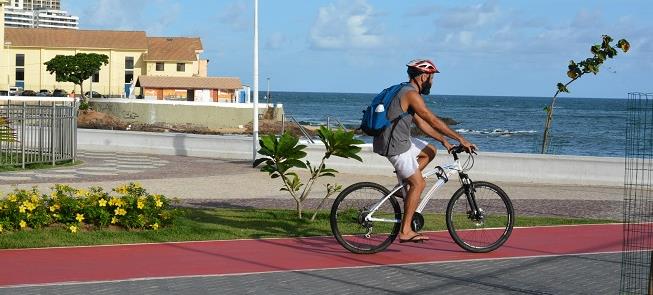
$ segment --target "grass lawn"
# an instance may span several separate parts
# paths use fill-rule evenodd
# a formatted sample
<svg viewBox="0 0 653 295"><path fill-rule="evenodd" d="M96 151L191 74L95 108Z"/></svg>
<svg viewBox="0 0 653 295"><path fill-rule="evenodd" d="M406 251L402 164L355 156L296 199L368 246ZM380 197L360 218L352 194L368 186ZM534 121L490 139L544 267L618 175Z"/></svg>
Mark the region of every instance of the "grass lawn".
<svg viewBox="0 0 653 295"><path fill-rule="evenodd" d="M154 231L127 230L117 229L89 230L76 233L70 233L62 227L51 227L39 229L0 233L0 248L20 248L89 245L181 241L218 240L276 237L298 237L331 235L328 212L324 211L312 222L306 219L298 220L294 211L290 210L262 209L182 209L183 215L177 218L173 225ZM515 226L557 225L610 223L617 222L613 220L585 219L550 217L535 217L517 216ZM429 231L446 230L444 214L425 214L426 225L423 230Z"/></svg>
<svg viewBox="0 0 653 295"><path fill-rule="evenodd" d="M65 161L57 162L55 166L50 163L27 164L24 170L20 165L16 166L4 164L0 164L0 172L4 172L23 171L41 169L54 169L79 165L84 162L79 160L73 162L69 160L70 161Z"/></svg>

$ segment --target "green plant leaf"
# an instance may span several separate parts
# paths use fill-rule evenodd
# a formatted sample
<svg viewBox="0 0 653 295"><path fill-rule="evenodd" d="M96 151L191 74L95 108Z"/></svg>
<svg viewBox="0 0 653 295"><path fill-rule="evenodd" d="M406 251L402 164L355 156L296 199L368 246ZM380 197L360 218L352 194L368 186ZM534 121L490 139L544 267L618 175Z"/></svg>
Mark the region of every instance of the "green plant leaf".
<svg viewBox="0 0 653 295"><path fill-rule="evenodd" d="M289 159L285 161L284 162L284 163L293 167L302 168L307 168L306 164L303 162L299 160L295 159Z"/></svg>
<svg viewBox="0 0 653 295"><path fill-rule="evenodd" d="M259 144L261 148L258 152L261 154L272 157L276 156L275 155L275 154L277 143L276 137L273 135L263 135L259 140Z"/></svg>
<svg viewBox="0 0 653 295"><path fill-rule="evenodd" d="M558 83L557 86L558 91L560 92L564 92L569 93L569 91L565 85L561 83Z"/></svg>
<svg viewBox="0 0 653 295"><path fill-rule="evenodd" d="M270 158L258 158L260 159L256 159L253 164L253 167L256 167L262 163L270 160Z"/></svg>

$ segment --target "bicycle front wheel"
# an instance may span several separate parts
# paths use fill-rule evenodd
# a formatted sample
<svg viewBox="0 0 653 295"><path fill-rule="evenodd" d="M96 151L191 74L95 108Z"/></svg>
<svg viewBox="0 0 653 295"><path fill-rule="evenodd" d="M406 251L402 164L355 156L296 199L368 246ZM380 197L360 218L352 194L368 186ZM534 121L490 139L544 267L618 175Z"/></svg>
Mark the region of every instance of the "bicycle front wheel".
<svg viewBox="0 0 653 295"><path fill-rule="evenodd" d="M449 233L455 242L462 248L471 252L481 253L493 251L505 243L511 234L514 223L514 212L512 204L506 193L499 186L486 182L474 182L468 196L463 187L456 191L449 202L446 213L446 220ZM471 204L474 200L479 210L473 213Z"/></svg>
<svg viewBox="0 0 653 295"><path fill-rule="evenodd" d="M392 196L385 200L381 205L372 215L377 221L366 221L365 218L377 203L390 193L387 188L375 183L363 182L351 185L341 192L335 200L332 207L330 217L330 223L333 234L336 239L343 247L351 252L359 254L370 254L379 252L387 248L395 239L400 229L401 209L396 199Z"/></svg>

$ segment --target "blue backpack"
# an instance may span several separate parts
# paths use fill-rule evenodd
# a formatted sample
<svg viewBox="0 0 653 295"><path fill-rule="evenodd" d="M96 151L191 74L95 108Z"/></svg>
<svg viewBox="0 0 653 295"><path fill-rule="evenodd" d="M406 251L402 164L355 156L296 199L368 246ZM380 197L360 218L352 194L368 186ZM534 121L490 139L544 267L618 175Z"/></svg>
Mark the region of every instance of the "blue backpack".
<svg viewBox="0 0 653 295"><path fill-rule="evenodd" d="M394 85L385 89L374 98L371 103L363 112L363 116L360 128L366 134L370 136L377 136L381 134L385 128L391 125L392 122L399 119L408 114L405 112L398 117L391 120L387 117L387 112L393 99L402 87L403 87L408 83L403 83Z"/></svg>

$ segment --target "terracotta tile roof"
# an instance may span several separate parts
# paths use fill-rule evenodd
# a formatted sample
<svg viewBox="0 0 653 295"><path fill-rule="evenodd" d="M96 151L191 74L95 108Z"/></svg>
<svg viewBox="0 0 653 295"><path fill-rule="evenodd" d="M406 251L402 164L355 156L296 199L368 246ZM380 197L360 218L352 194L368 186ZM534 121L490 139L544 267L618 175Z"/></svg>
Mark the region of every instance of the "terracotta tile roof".
<svg viewBox="0 0 653 295"><path fill-rule="evenodd" d="M188 89L240 89L242 86L240 79L236 77L179 77L157 76L139 76L136 85L137 87L154 88L164 88L171 89L169 88Z"/></svg>
<svg viewBox="0 0 653 295"><path fill-rule="evenodd" d="M148 52L144 59L147 61L197 61L197 51L203 50L200 38L196 37L147 37L148 47Z"/></svg>
<svg viewBox="0 0 653 295"><path fill-rule="evenodd" d="M5 28L5 42L11 42L12 47L42 47L65 48L85 48L108 49L127 49L146 50L148 45L145 32L141 31L111 31L89 30L54 29L34 28Z"/></svg>

